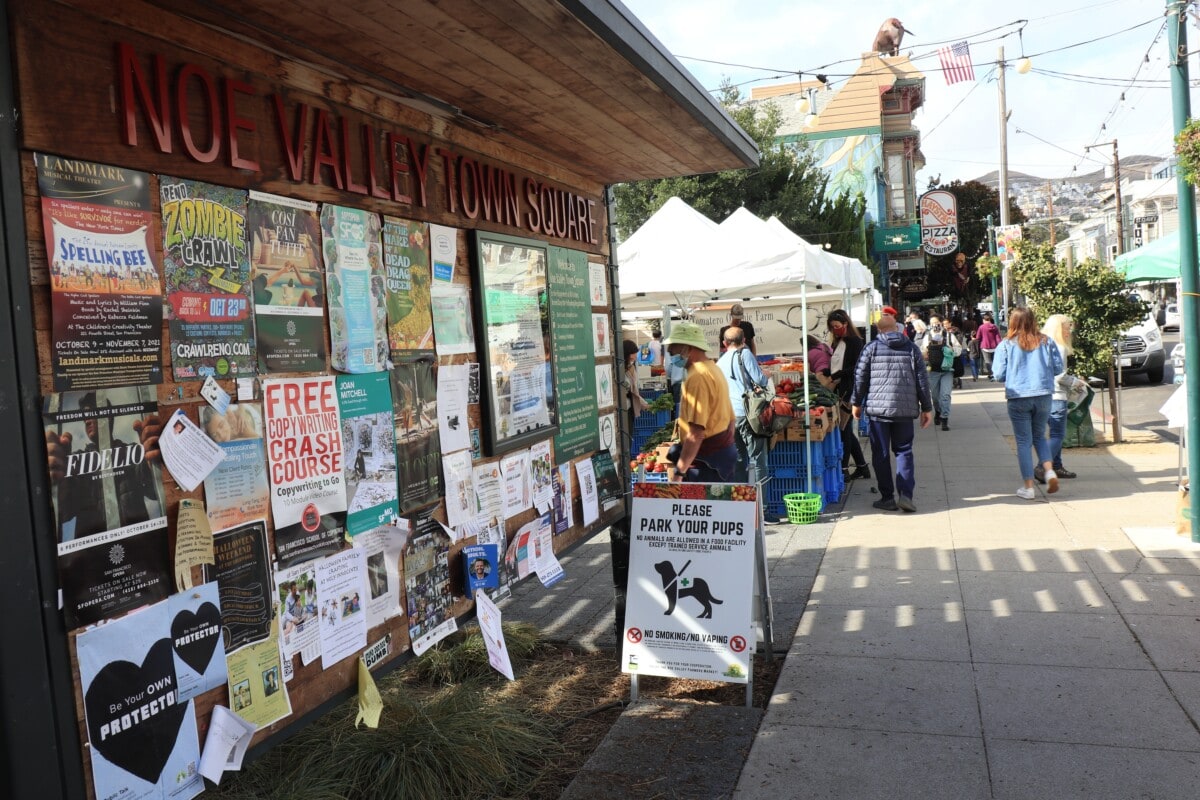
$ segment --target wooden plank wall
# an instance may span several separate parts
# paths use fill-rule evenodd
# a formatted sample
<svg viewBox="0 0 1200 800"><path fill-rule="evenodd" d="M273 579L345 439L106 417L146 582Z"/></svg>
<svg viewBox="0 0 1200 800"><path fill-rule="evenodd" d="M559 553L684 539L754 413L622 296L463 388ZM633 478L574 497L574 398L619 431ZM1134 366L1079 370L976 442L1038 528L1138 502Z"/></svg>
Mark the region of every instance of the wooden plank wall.
<svg viewBox="0 0 1200 800"><path fill-rule="evenodd" d="M130 147L120 142L113 59L116 42L129 42L145 53L163 53L202 66L214 75L236 77L262 90L286 93L289 98L409 135L426 145L443 145L474 154L506 168L553 182L581 196L599 198L603 188L573 176L570 168L497 147L477 132L447 124L354 85L332 82L310 67L199 24L181 20L160 9L136 4L144 14L129 13L128 4L78 2L81 7L96 6L96 14L60 3L17 0L9 5L14 35L22 130L22 167L30 281L35 299L32 323L37 331L41 394L53 391L50 367L50 288L33 152L45 152L224 185L253 188L312 201L335 203L459 228L455 281L470 286L470 226L525 236L530 232L481 222L476 225L449 211L441 197L431 197L428 208L406 207L391 202L288 179L283 163L274 163L265 151L243 153L261 160L261 171L234 170L222 163L200 164L177 153L166 155L148 146ZM357 682L354 658L325 671L318 662L304 668L297 658L295 677L288 685L294 714L255 735L255 745L282 730L301 716ZM169 332L163 324L164 383L158 387L158 400L164 417L180 406L197 422L200 381L170 382ZM168 493L169 544L173 553L178 505L183 497L203 499L203 488L184 493L164 469L164 483ZM369 632L369 643L391 632L396 659L410 648L404 614ZM606 527L622 513L618 507L587 530L580 524L554 539L559 551ZM455 544L450 553L456 617L471 611L473 603L464 596L457 554L466 541ZM202 743L213 704L229 703L223 686L197 699L197 715ZM605 263L606 244L591 246L550 238L546 242L589 251L590 262ZM86 739L72 633L73 672L81 741ZM509 536L536 516L531 510L507 522ZM445 182L441 159L430 158L431 184ZM478 360L473 356L441 357L441 365ZM597 232L604 239L604 209L597 203ZM577 482L573 475L576 520L582 519ZM480 427L480 408L470 407L470 426ZM273 121L259 115L259 133L272 129ZM222 388L236 396L234 381L226 380ZM147 142L151 132L143 126L139 140ZM157 180L151 192L158 215ZM439 505L438 518L446 521L444 505Z"/></svg>

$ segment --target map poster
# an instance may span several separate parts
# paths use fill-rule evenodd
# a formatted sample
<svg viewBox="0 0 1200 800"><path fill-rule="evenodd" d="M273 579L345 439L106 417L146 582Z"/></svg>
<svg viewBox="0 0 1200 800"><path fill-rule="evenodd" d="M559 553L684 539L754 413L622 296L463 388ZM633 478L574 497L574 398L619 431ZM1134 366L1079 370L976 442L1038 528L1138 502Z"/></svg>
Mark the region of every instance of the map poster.
<svg viewBox="0 0 1200 800"><path fill-rule="evenodd" d="M320 224L315 203L260 192L251 190L247 214L251 247L252 282L259 373L323 372L327 359L324 323L325 288L320 245Z"/></svg>
<svg viewBox="0 0 1200 800"><path fill-rule="evenodd" d="M407 513L441 498L442 454L436 404L436 384L432 361L423 359L396 363L391 373L395 429L395 438L399 480L399 504L401 513Z"/></svg>
<svg viewBox="0 0 1200 800"><path fill-rule="evenodd" d="M346 499L342 436L335 375L304 378L264 380L263 385L263 403L276 558L281 566L288 567L341 550L345 525Z"/></svg>
<svg viewBox="0 0 1200 800"><path fill-rule="evenodd" d="M753 485L715 484L664 484L636 483L632 505L628 590L621 662L622 672L746 684L756 636L753 609L755 530L757 515L756 490Z"/></svg>
<svg viewBox="0 0 1200 800"><path fill-rule="evenodd" d="M559 429L554 441L556 463L563 463L599 449L596 373L592 341L592 304L589 270L586 253L550 246L547 267L548 300L552 332L551 343L555 383L554 390Z"/></svg>
<svg viewBox="0 0 1200 800"><path fill-rule="evenodd" d="M50 272L52 328L51 359L55 391L129 385L162 383L161 348L162 308L160 272L148 173L45 154L35 154L47 257Z"/></svg>
<svg viewBox="0 0 1200 800"><path fill-rule="evenodd" d="M193 700L186 700L178 688L169 605L164 601L114 622L80 633L76 643L85 726L91 757L92 789L97 800L187 800L205 790L199 770L200 750Z"/></svg>
<svg viewBox="0 0 1200 800"><path fill-rule="evenodd" d="M395 433L389 376L384 372L355 376L337 376L337 384L342 430L343 457L348 505L346 532L351 537L389 523L398 515Z"/></svg>
<svg viewBox="0 0 1200 800"><path fill-rule="evenodd" d="M92 624L166 597L171 576L161 461L155 445L145 446L159 431L155 387L138 387L52 394L45 398L43 414L63 605L69 628Z"/></svg>
<svg viewBox="0 0 1200 800"><path fill-rule="evenodd" d="M246 229L247 193L243 190L160 175L160 186L164 263L173 373L175 381L254 375L256 366L250 300L250 263Z"/></svg>
<svg viewBox="0 0 1200 800"><path fill-rule="evenodd" d="M201 423L207 435L221 447L226 456L204 480L207 514L212 529L219 530L266 518L269 506L269 496L261 408L257 403L231 404L223 415L208 406L200 406Z"/></svg>
<svg viewBox="0 0 1200 800"><path fill-rule="evenodd" d="M383 255L386 279L388 330L389 347L393 354L421 357L434 355L433 321L431 307L431 285L429 229L426 223L385 216L383 222Z"/></svg>
<svg viewBox="0 0 1200 800"><path fill-rule="evenodd" d="M267 549L265 521L260 520L249 524L214 534L215 573L219 591L222 637L226 653L231 653L248 644L265 640L270 635L273 610L272 586Z"/></svg>
<svg viewBox="0 0 1200 800"><path fill-rule="evenodd" d="M321 209L322 246L325 269L332 349L332 367L338 371L355 374L384 370L388 355L385 274L382 258L379 215L361 210L326 204Z"/></svg>

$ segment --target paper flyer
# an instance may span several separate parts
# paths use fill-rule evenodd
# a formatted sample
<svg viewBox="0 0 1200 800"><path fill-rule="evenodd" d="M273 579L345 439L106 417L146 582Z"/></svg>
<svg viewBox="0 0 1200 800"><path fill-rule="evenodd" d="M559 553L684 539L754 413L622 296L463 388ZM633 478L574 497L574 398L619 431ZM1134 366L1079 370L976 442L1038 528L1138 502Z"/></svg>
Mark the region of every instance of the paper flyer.
<svg viewBox="0 0 1200 800"><path fill-rule="evenodd" d="M355 538L354 546L365 552L368 590L366 604L368 629L373 628L402 613L401 600L401 562L408 537L408 521L400 518L397 525L382 526Z"/></svg>
<svg viewBox="0 0 1200 800"><path fill-rule="evenodd" d="M605 264L588 262L590 298L592 306L608 306L608 283Z"/></svg>
<svg viewBox="0 0 1200 800"><path fill-rule="evenodd" d="M213 708L199 769L201 775L219 785L225 771L240 771L245 755L257 727L247 722L224 706L217 705Z"/></svg>
<svg viewBox="0 0 1200 800"><path fill-rule="evenodd" d="M385 274L382 259L379 215L357 209L325 204L320 211L332 350L332 365L335 370L354 374L381 371L388 358Z"/></svg>
<svg viewBox="0 0 1200 800"><path fill-rule="evenodd" d="M250 260L246 226L247 191L162 175L158 176L161 205L165 284L173 373L175 381L233 377L255 373L256 365L251 300Z"/></svg>
<svg viewBox="0 0 1200 800"><path fill-rule="evenodd" d="M378 728L380 717L383 710L383 701L374 680L364 659L358 658L358 711L355 723L356 728L363 724L372 729Z"/></svg>
<svg viewBox="0 0 1200 800"><path fill-rule="evenodd" d="M448 523L451 528L458 529L479 515L473 481L474 469L469 451L463 450L458 452L444 455L442 459L442 465L444 476L446 510Z"/></svg>
<svg viewBox="0 0 1200 800"><path fill-rule="evenodd" d="M179 590L191 589L193 585L192 570L195 566L214 565L213 538L211 528L205 510L204 503L182 497L179 504L176 526L175 568L176 586Z"/></svg>
<svg viewBox="0 0 1200 800"><path fill-rule="evenodd" d="M500 465L499 461L475 465L473 469L473 484L476 500L477 515L487 519L497 519L502 522L505 518L504 509L504 495Z"/></svg>
<svg viewBox="0 0 1200 800"><path fill-rule="evenodd" d="M368 646L359 657L363 663L368 669L372 669L376 666L384 663L394 654L392 633L387 633L382 638Z"/></svg>
<svg viewBox="0 0 1200 800"><path fill-rule="evenodd" d="M215 573L219 589L223 641L227 655L251 643L264 640L270 635L272 618L272 586L267 552L266 523L261 520L214 534Z"/></svg>
<svg viewBox="0 0 1200 800"><path fill-rule="evenodd" d="M574 526L572 482L570 462L558 466L553 475L554 493L552 508L553 528L556 535L564 532Z"/></svg>
<svg viewBox="0 0 1200 800"><path fill-rule="evenodd" d="M384 216L382 232L383 242L383 258L386 276L388 331L389 346L394 358L398 355L422 357L434 355L434 337L430 295L431 277L429 232L427 223Z"/></svg>
<svg viewBox="0 0 1200 800"><path fill-rule="evenodd" d="M585 527L590 526L599 519L599 496L591 459L583 459L574 462L579 485L583 511L583 520Z"/></svg>
<svg viewBox="0 0 1200 800"><path fill-rule="evenodd" d="M219 413L224 414L227 410L232 398L217 382L211 375L206 378L200 389L200 395L205 399L207 403Z"/></svg>
<svg viewBox="0 0 1200 800"><path fill-rule="evenodd" d="M147 173L46 154L35 154L47 259L50 269L52 332L50 354L56 392L112 386L157 384L162 382L162 321L163 309L157 229L150 194L151 179Z"/></svg>
<svg viewBox="0 0 1200 800"><path fill-rule="evenodd" d="M474 597L477 589L499 589L499 576L498 572L499 552L497 545L493 544L466 545L461 551L464 565L467 591L468 596Z"/></svg>
<svg viewBox="0 0 1200 800"><path fill-rule="evenodd" d="M348 536L352 537L390 522L399 514L394 420L389 376L382 372L356 376L338 376L337 383L342 430L343 455L348 503L346 530Z"/></svg>
<svg viewBox="0 0 1200 800"><path fill-rule="evenodd" d="M553 533L549 515L545 515L539 521L539 525L535 533L535 561L534 568L544 587L548 588L561 580L565 577L565 573L554 552L553 545Z"/></svg>
<svg viewBox="0 0 1200 800"><path fill-rule="evenodd" d="M431 294L431 304L434 329L436 355L474 354L476 350L468 288L464 285L444 283L435 280Z"/></svg>
<svg viewBox="0 0 1200 800"><path fill-rule="evenodd" d="M181 408L177 408L161 432L158 443L164 464L178 485L186 492L194 491L225 457L224 451L193 422Z"/></svg>
<svg viewBox="0 0 1200 800"><path fill-rule="evenodd" d="M592 341L595 357L611 357L612 353L609 320L608 314L600 314L592 313Z"/></svg>
<svg viewBox="0 0 1200 800"><path fill-rule="evenodd" d="M319 623L323 669L328 669L344 659L364 649L367 643L367 622L366 605L368 594L366 552L358 548L352 548L317 562L316 569L320 624Z"/></svg>
<svg viewBox="0 0 1200 800"><path fill-rule="evenodd" d="M623 501L624 486L616 470L611 454L606 451L601 451L593 455L591 459L601 506L606 511L615 507Z"/></svg>
<svg viewBox="0 0 1200 800"><path fill-rule="evenodd" d="M445 452L453 452L470 448L468 407L468 392L469 370L466 364L439 366L437 373L437 410L441 443Z"/></svg>
<svg viewBox="0 0 1200 800"><path fill-rule="evenodd" d="M432 515L432 510L425 510L411 520L412 530L404 551L404 571L409 633L414 651L418 656L442 638L458 629L451 611L452 599L448 558L449 540L442 531L440 524Z"/></svg>
<svg viewBox="0 0 1200 800"><path fill-rule="evenodd" d="M480 400L480 364L477 362L470 362L466 365L468 372L467 395L467 400L468 404L479 404Z"/></svg>
<svg viewBox="0 0 1200 800"><path fill-rule="evenodd" d="M517 580L521 580L528 576L533 570L535 553L535 536L538 528L541 524L541 518L532 521L520 527L509 544L505 556L505 560L509 569L515 574Z"/></svg>
<svg viewBox="0 0 1200 800"><path fill-rule="evenodd" d="M409 513L442 497L441 474L442 451L437 420L437 406L436 385L432 359L397 362L391 372L396 450L399 484L399 505L401 513Z"/></svg>
<svg viewBox="0 0 1200 800"><path fill-rule="evenodd" d="M200 408L200 421L208 436L219 445L225 456L203 481L208 517L213 529L219 530L244 524L253 520L266 518L270 502L261 408L257 403L238 403L229 407L223 415L208 407Z"/></svg>
<svg viewBox="0 0 1200 800"><path fill-rule="evenodd" d="M178 700L189 700L226 683L225 653L221 633L221 615L219 605L219 590L216 582L210 582L171 596L167 601L177 680Z"/></svg>
<svg viewBox="0 0 1200 800"><path fill-rule="evenodd" d="M161 429L154 386L137 387L46 395L43 415L63 605L69 629L87 625L165 598L169 592L171 571L166 535L167 523L159 451L154 441Z"/></svg>
<svg viewBox="0 0 1200 800"><path fill-rule="evenodd" d="M318 611L319 606L315 562L309 562L302 565L276 571L274 580L276 608L279 621L279 634L281 657L286 662L291 662L297 653L301 654L302 661L306 666L321 656Z"/></svg>
<svg viewBox="0 0 1200 800"><path fill-rule="evenodd" d="M263 408L266 427L266 441L273 513L275 554L281 566L290 566L340 551L345 530L346 494L342 459L343 447L335 376L329 375L305 378L265 380Z"/></svg>
<svg viewBox="0 0 1200 800"><path fill-rule="evenodd" d="M505 519L509 519L530 508L532 504L532 493L529 470L530 461L528 449L504 456L500 461L503 483L504 513Z"/></svg>
<svg viewBox="0 0 1200 800"><path fill-rule="evenodd" d="M553 468L551 461L551 440L533 444L530 449L530 474L533 505L540 509L544 508L552 502L554 494L554 489L552 476Z"/></svg>
<svg viewBox="0 0 1200 800"><path fill-rule="evenodd" d="M595 376L597 392L597 408L602 409L614 407L614 395L613 370L611 365L606 364L595 366Z"/></svg>
<svg viewBox="0 0 1200 800"><path fill-rule="evenodd" d="M192 798L205 788L198 771L200 755L193 701L182 701L178 692L167 602L160 602L139 612L82 633L75 639L87 737L91 752L91 772L95 797L105 800L141 800L145 798Z"/></svg>
<svg viewBox="0 0 1200 800"><path fill-rule="evenodd" d="M515 680L511 662L504 639L501 610L487 596L485 592L479 590L475 595L477 606L477 617L487 650L491 666L511 681Z"/></svg>
<svg viewBox="0 0 1200 800"><path fill-rule="evenodd" d="M433 276L435 280L448 283L453 281L455 264L457 257L457 229L445 226L430 224L431 246L431 258L433 266Z"/></svg>
<svg viewBox="0 0 1200 800"><path fill-rule="evenodd" d="M253 295L259 372L263 374L324 371L326 364L326 340L324 328L325 280L322 269L320 224L315 203L251 190L249 194L248 223L250 233Z"/></svg>
<svg viewBox="0 0 1200 800"><path fill-rule="evenodd" d="M276 627L272 625L267 639L226 655L230 709L248 722L260 728L268 726L292 713L290 701L283 675Z"/></svg>

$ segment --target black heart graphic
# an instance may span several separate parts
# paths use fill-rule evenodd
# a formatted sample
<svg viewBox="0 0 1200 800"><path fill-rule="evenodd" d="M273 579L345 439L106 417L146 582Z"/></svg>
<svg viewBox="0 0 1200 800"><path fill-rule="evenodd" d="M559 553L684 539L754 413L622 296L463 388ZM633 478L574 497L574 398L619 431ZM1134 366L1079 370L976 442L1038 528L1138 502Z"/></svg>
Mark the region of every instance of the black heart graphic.
<svg viewBox="0 0 1200 800"><path fill-rule="evenodd" d="M152 645L140 667L128 661L112 661L97 672L84 697L90 742L108 761L150 783L157 783L176 742L177 737L188 710L188 704L175 702L176 684L171 640L164 638Z"/></svg>
<svg viewBox="0 0 1200 800"><path fill-rule="evenodd" d="M201 676L205 673L220 637L221 620L219 611L214 604L205 601L194 613L189 610L181 610L172 621L171 634L175 652L183 662Z"/></svg>

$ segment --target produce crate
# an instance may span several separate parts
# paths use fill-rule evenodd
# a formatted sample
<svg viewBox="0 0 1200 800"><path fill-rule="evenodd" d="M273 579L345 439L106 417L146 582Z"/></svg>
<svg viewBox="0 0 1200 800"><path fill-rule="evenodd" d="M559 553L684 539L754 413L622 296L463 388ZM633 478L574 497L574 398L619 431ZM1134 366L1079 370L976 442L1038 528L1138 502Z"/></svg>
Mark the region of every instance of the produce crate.
<svg viewBox="0 0 1200 800"><path fill-rule="evenodd" d="M801 470L806 466L804 441L799 442L782 442L768 453L768 467L772 474L776 474L781 469ZM818 444L814 444L811 449L814 474L821 474L828 460L822 453L822 447Z"/></svg>
<svg viewBox="0 0 1200 800"><path fill-rule="evenodd" d="M844 445L840 429L836 425L822 443L822 450L826 462L835 462L840 463L844 452Z"/></svg>
<svg viewBox="0 0 1200 800"><path fill-rule="evenodd" d="M667 483L669 479L668 473L664 472L660 473L656 473L646 472L640 482L651 483ZM630 492L633 488L633 485L640 481L635 473L630 482Z"/></svg>
<svg viewBox="0 0 1200 800"><path fill-rule="evenodd" d="M839 463L831 466L825 470L822 477L823 495L826 505L840 503L845 491L845 478Z"/></svg>
<svg viewBox="0 0 1200 800"><path fill-rule="evenodd" d="M644 412L634 420L634 431L635 435L639 432L644 432L648 435L656 432L671 421L671 414L670 410L656 412Z"/></svg>
<svg viewBox="0 0 1200 800"><path fill-rule="evenodd" d="M803 477L795 478L773 478L765 483L763 493L765 514L779 517L786 516L787 512L784 496L790 494L807 492L807 482ZM821 477L814 476L812 483L812 493L819 494L824 498L823 483Z"/></svg>

